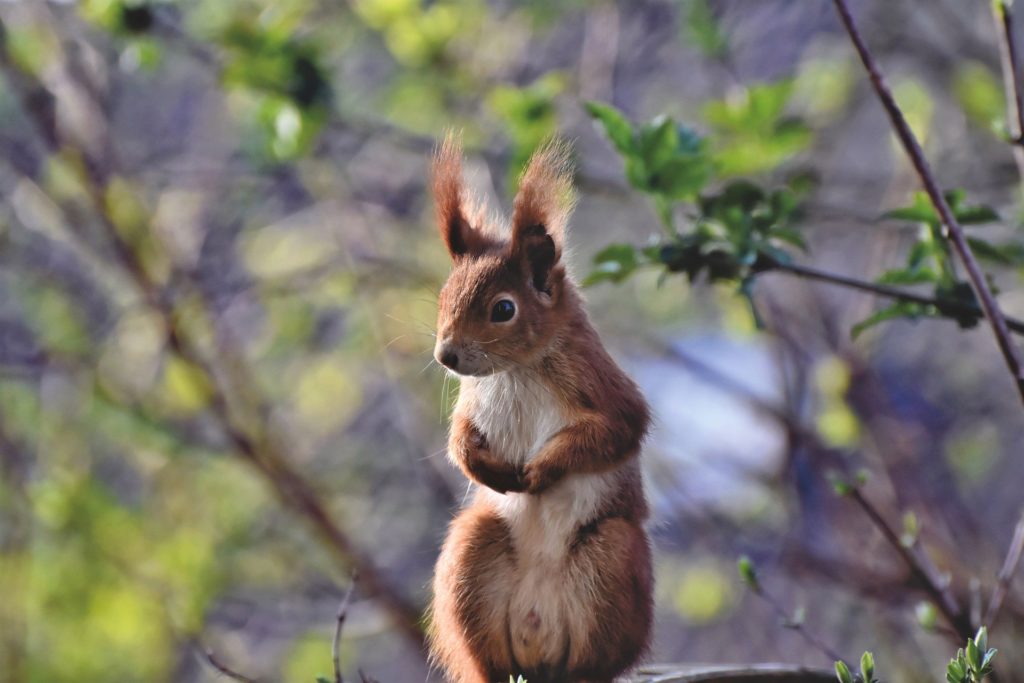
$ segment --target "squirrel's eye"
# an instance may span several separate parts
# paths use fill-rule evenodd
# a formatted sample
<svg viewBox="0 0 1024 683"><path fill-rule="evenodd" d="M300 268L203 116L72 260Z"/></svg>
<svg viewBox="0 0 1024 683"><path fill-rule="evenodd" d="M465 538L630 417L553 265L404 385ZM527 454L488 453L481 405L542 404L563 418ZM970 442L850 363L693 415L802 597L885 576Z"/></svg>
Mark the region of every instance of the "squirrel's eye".
<svg viewBox="0 0 1024 683"><path fill-rule="evenodd" d="M501 323L510 321L515 314L515 304L510 299L501 299L494 304L491 314L491 322Z"/></svg>

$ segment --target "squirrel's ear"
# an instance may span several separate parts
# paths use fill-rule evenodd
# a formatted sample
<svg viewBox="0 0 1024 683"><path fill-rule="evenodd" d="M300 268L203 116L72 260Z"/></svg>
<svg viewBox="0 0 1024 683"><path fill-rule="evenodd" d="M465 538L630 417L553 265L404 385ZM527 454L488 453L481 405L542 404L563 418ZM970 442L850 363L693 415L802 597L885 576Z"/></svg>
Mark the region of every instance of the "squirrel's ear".
<svg viewBox="0 0 1024 683"><path fill-rule="evenodd" d="M568 220L575 203L569 148L564 142L552 141L541 147L531 158L521 178L513 208L511 250L527 261L534 287L540 291L548 291L551 270L561 257Z"/></svg>
<svg viewBox="0 0 1024 683"><path fill-rule="evenodd" d="M466 214L464 191L462 175L462 157L461 142L456 134L449 132L435 153L432 164L432 183L438 223L441 236L453 259L458 259L464 256L482 251L488 242L479 231L471 226Z"/></svg>

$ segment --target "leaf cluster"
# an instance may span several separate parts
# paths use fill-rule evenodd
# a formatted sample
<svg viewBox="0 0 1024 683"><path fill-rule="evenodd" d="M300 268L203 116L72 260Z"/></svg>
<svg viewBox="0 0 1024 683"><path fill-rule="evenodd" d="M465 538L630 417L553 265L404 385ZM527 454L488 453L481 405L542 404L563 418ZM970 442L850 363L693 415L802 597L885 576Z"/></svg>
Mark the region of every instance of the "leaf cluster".
<svg viewBox="0 0 1024 683"><path fill-rule="evenodd" d="M690 282L739 282L738 292L752 302L752 285L757 274L793 265L795 250L807 252L807 245L798 227L801 216L800 199L808 184L804 178L794 177L784 187L772 189L748 179L727 179L735 168L721 144L713 145L694 130L662 115L642 124L633 124L622 112L606 104L590 102L585 107L624 161L626 177L631 186L651 196L665 229L665 237L643 247L620 243L610 245L596 254L593 269L583 283L622 282L644 266L660 268L663 276L682 272ZM965 329L976 326L983 314L969 281L960 277L942 222L925 193L916 193L911 204L885 213L883 219L914 222L920 227L904 266L882 273L874 285L931 286L931 303L898 298L853 326L851 333L854 338L873 326L892 319L949 318ZM799 148L784 142L795 123L783 124L783 112L792 87L787 83L752 87L742 102L709 104L706 113L714 129L754 132L765 138L781 135L780 152L769 167ZM1024 243L1017 241L995 243L975 234L966 239L979 260L994 266L1024 267ZM997 222L1000 217L990 206L968 203L964 190L954 189L944 195L959 224L971 227ZM721 183L714 192L707 188L716 181Z"/></svg>
<svg viewBox="0 0 1024 683"><path fill-rule="evenodd" d="M595 256L595 268L586 280L587 285L603 281L621 282L643 265L661 265L669 273L684 273L690 281L745 281L756 273L790 261L791 255L784 247L806 248L803 238L792 226L799 209L797 188L766 189L748 180L734 180L715 192L704 191L714 176L713 156L706 140L692 130L664 116L634 127L620 112L607 105L589 102L588 109L624 159L627 179L632 186L653 196L666 230L667 239L643 249L626 244L613 244ZM682 200L690 214L690 229L682 234L675 228L675 207Z"/></svg>
<svg viewBox="0 0 1024 683"><path fill-rule="evenodd" d="M947 667L946 676L947 683L979 683L993 671L993 660L998 650L988 647L986 627L981 627L975 636L967 640L966 647L959 649L955 657L951 659ZM853 673L844 661L836 661L834 667L839 683L877 683L874 658L871 652L864 652L861 658L859 673Z"/></svg>
<svg viewBox="0 0 1024 683"><path fill-rule="evenodd" d="M916 223L919 228L918 235L908 253L905 266L885 272L875 281L880 284L893 285L931 285L933 296L940 302L937 306L903 301L887 305L853 327L852 334L855 338L864 331L884 321L896 318L945 317L956 321L961 328L967 329L976 326L981 318L982 313L970 284L958 276L953 254L945 235L945 228L926 194L918 191L910 205L887 212L881 218ZM1024 266L1024 245L1014 242L995 244L977 236L970 236L967 241L980 261L1002 266ZM981 205L969 205L965 203L966 193L959 188L945 193L945 198L958 222L963 226L977 226L997 221L1001 218L992 207Z"/></svg>
<svg viewBox="0 0 1024 683"><path fill-rule="evenodd" d="M968 639L965 648L959 649L955 657L951 659L947 667L946 677L947 683L980 683L993 669L992 661L998 650L988 647L987 636L987 628L981 627L973 639Z"/></svg>

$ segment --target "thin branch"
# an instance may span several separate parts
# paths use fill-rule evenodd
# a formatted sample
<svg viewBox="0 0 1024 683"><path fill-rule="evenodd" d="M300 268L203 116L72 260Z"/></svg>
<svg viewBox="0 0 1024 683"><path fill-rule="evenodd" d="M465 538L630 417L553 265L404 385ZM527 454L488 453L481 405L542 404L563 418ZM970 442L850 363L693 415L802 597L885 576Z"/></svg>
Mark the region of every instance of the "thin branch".
<svg viewBox="0 0 1024 683"><path fill-rule="evenodd" d="M828 659L830 664L839 661L847 661L832 648L817 638L806 629L802 620L794 620L792 616L773 595L764 590L764 588L757 582L750 586L751 591L769 605L778 616L783 626L800 634L806 642L816 649Z"/></svg>
<svg viewBox="0 0 1024 683"><path fill-rule="evenodd" d="M1001 61L1008 111L1007 124L1011 142L1017 146L1024 146L1024 93L1021 86L1018 53L1011 6L1006 0L993 0L992 9L998 30L997 35L999 40Z"/></svg>
<svg viewBox="0 0 1024 683"><path fill-rule="evenodd" d="M937 183L920 146L859 32L845 0L833 0L843 24L869 76L873 87L886 111L895 130L945 228L945 237L952 243L967 271L972 286L994 334L1007 366L1016 384L1020 398L1024 403L1024 367L1009 332L1006 320L967 241L962 229L952 212Z"/></svg>
<svg viewBox="0 0 1024 683"><path fill-rule="evenodd" d="M855 502L870 519L897 553L933 600L940 611L959 635L960 639L973 637L974 630L967 614L962 610L947 581L941 575L928 556L922 551L917 543L910 545L904 544L900 536L871 501L866 498L860 488L854 486L848 497Z"/></svg>
<svg viewBox="0 0 1024 683"><path fill-rule="evenodd" d="M855 486L849 496L853 500L901 557L914 578L936 603L937 607L954 630L953 639L959 641L972 636L974 631L968 617L962 610L948 584L926 554L916 545L908 547L903 544L899 535L885 517ZM740 383L702 361L672 347L663 347L665 354L688 368L698 377L723 389L745 401L758 412L776 420L792 435L814 453L833 458L837 467L842 468L845 462L831 447L824 443L814 430L807 428L795 417L769 400L762 398Z"/></svg>
<svg viewBox="0 0 1024 683"><path fill-rule="evenodd" d="M340 642L344 624L358 578L358 574L354 572L349 586L343 597L338 610L335 630L332 645L332 658L333 662L335 683L343 683L340 660Z"/></svg>
<svg viewBox="0 0 1024 683"><path fill-rule="evenodd" d="M1013 578L1017 571L1024 549L1024 515L1023 513L1015 527L1014 533L1005 558L997 579L985 616L984 623L990 626L994 625L1007 595Z"/></svg>
<svg viewBox="0 0 1024 683"><path fill-rule="evenodd" d="M212 650L203 648L203 651L206 661L221 674L241 683L260 683L257 679L251 678L232 669L218 659Z"/></svg>
<svg viewBox="0 0 1024 683"><path fill-rule="evenodd" d="M964 315L984 316L984 312L975 305L962 301L945 298L931 297L888 285L866 281L817 269L813 267L791 263L778 263L764 273L780 271L808 279L824 282L870 293L890 299L935 307L939 310ZM1009 329L1019 334L1024 334L1024 321L1009 317L1005 317Z"/></svg>

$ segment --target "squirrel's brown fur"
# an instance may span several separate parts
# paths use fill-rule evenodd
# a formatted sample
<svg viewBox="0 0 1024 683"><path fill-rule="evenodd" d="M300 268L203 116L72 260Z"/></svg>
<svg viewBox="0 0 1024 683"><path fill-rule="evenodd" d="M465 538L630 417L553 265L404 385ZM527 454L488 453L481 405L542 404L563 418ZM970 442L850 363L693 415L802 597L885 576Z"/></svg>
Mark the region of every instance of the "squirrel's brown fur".
<svg viewBox="0 0 1024 683"><path fill-rule="evenodd" d="M522 675L531 683L608 682L635 664L648 645L652 617L652 574L649 542L642 525L648 514L637 456L649 422L649 410L637 387L609 357L587 317L580 295L561 261L573 194L565 147L549 144L534 155L523 175L514 205L510 236L503 238L469 202L462 184L460 146L450 135L434 158L433 183L441 235L453 259L453 270L440 295L436 357L461 376L460 394L452 418L448 455L479 487L473 502L454 519L436 567L430 639L434 658L454 683L491 683ZM513 303L514 316L503 321L495 313L499 301Z"/></svg>

